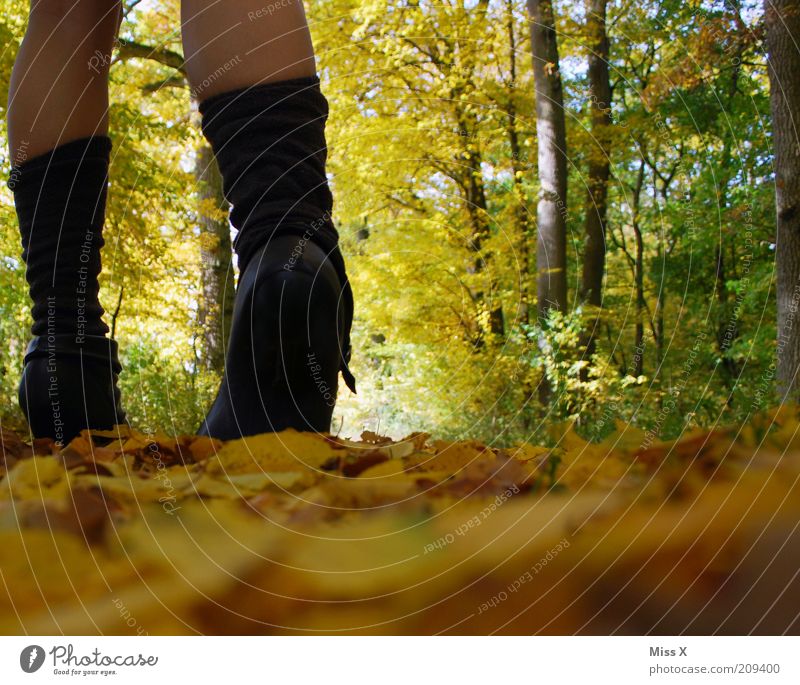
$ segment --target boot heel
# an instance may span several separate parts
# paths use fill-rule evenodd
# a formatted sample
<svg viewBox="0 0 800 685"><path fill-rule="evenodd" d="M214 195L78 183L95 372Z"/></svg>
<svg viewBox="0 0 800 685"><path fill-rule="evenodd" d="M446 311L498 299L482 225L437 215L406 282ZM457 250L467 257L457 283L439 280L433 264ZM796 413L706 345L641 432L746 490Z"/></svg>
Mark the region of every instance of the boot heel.
<svg viewBox="0 0 800 685"><path fill-rule="evenodd" d="M302 272L282 272L272 276L264 287L260 288L254 310L272 314L271 328L278 341L275 352L273 387L282 390L287 398L294 406L297 421L305 422L312 430L328 430L337 392L338 374L340 364L339 335L337 319L338 290L324 279Z"/></svg>
<svg viewBox="0 0 800 685"><path fill-rule="evenodd" d="M226 440L290 428L302 431L329 432L337 393L338 377L342 362L345 321L340 301L342 289L334 268L326 258L326 253L310 244L296 263L287 261L297 244L296 238L274 240L248 266L240 281L226 361L225 376L216 399L199 433Z"/></svg>

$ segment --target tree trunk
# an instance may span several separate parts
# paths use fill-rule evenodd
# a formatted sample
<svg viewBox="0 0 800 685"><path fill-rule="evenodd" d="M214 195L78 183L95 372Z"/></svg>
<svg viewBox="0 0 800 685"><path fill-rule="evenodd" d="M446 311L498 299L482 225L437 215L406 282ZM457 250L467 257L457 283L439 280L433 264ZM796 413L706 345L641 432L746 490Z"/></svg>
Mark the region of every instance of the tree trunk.
<svg viewBox="0 0 800 685"><path fill-rule="evenodd" d="M465 196L465 203L470 222L471 234L469 243L472 250L476 255L471 272L477 274L484 273L489 265L490 257L485 251L485 244L491 235L489 213L482 168L482 155L473 134L477 129L477 122L457 108L456 115L460 130L468 132L469 135L463 136L465 144L462 154L466 171L461 183ZM483 347L487 332L493 343L504 340L505 330L505 321L497 283L492 274L487 272L488 292L482 288L473 294L475 300L481 309L481 322L485 313L488 319L488 331L481 330L475 344L477 348Z"/></svg>
<svg viewBox="0 0 800 685"><path fill-rule="evenodd" d="M655 374L663 373L662 367L664 360L665 327L664 314L666 303L666 297L665 288L662 283L657 289L655 309L655 324L654 328L655 354ZM657 255L658 263L661 267L664 263L665 246L663 244L662 232L659 231L659 239ZM660 402L663 402L663 396L660 396Z"/></svg>
<svg viewBox="0 0 800 685"><path fill-rule="evenodd" d="M733 111L734 101L737 95L743 54L743 46L740 41L731 61L733 67L725 105L723 109L724 116L721 136L723 140L718 185L718 202L719 214L723 223L719 235L719 243L715 253L716 265L716 282L719 310L716 341L722 361L722 377L728 387L732 389L736 384L741 371L740 365L729 355L729 349L739 335L739 328L736 311L736 302L732 300L732 293L729 289L727 283L729 276L735 277L736 269L736 247L732 234L729 238L725 225L729 208L729 190L731 181L736 175L733 156L733 148L737 143L727 121L727 113ZM735 15L739 13L740 0L728 0ZM730 264L726 266L726 247L730 250ZM733 394L729 392L728 405L732 402Z"/></svg>
<svg viewBox="0 0 800 685"><path fill-rule="evenodd" d="M606 226L608 186L610 173L609 152L609 136L611 124L611 91L608 60L609 56L609 43L606 30L606 12L607 0L587 0L588 68L591 116L591 128L594 145L589 157L588 184L585 226L585 243L582 276L581 300L595 309L595 317L584 333L585 357L590 360L595 350L595 339L599 324L599 309L602 304L602 290L606 252Z"/></svg>
<svg viewBox="0 0 800 685"><path fill-rule="evenodd" d="M538 149L538 169L540 189L537 211L538 234L537 241L537 288L539 317L544 318L550 310L565 311L567 300L566 246L567 178L566 136L562 86L552 4L552 0L528 0L535 90Z"/></svg>
<svg viewBox="0 0 800 685"><path fill-rule="evenodd" d="M198 318L202 331L203 342L200 362L205 369L222 374L224 370L225 346L233 313L234 291L230 229L227 217L227 205L222 192L222 182L213 153L209 145L203 142L197 150L195 168L200 203L198 218L201 235L201 282L202 294L198 309ZM225 212L225 218L211 215L211 209Z"/></svg>
<svg viewBox="0 0 800 685"><path fill-rule="evenodd" d="M777 377L779 393L790 399L800 399L800 386L797 375L800 364L800 324L797 320L800 295L800 77L800 52L797 41L800 36L800 0L765 0L765 17L774 149L777 228L776 251L777 291Z"/></svg>
<svg viewBox="0 0 800 685"><path fill-rule="evenodd" d="M514 213L518 233L522 242L521 250L520 303L518 310L519 323L526 326L530 321L530 303L532 299L530 294L531 258L530 248L532 229L523 182L524 173L523 152L521 147L517 120L518 116L515 98L518 78L517 61L517 43L513 10L515 0L506 0L506 27L509 51L509 82L507 86L507 99L505 103L506 121L506 130L511 156L511 162L515 208Z"/></svg>
<svg viewBox="0 0 800 685"><path fill-rule="evenodd" d="M644 180L645 162L641 160L637 180L633 195L632 223L635 239L635 273L636 311L634 349L634 358L633 375L638 378L642 374L644 366L644 310L645 306L644 289L644 247L640 221L641 196Z"/></svg>

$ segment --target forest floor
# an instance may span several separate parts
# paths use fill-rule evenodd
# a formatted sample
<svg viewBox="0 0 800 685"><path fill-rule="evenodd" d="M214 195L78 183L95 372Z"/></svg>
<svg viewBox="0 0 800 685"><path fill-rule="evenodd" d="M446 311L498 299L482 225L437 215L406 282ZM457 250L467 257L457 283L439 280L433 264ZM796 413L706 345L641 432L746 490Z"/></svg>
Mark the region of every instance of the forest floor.
<svg viewBox="0 0 800 685"><path fill-rule="evenodd" d="M473 442L446 443L417 433L397 443L367 432L357 442L290 431L223 443L208 438L143 435L126 428L77 438L63 449L44 439L28 444L10 431L1 434L0 482L0 634L453 633L800 633L796 600L800 593L796 555L800 545L800 436L797 409L786 407L757 417L745 426L696 431L672 442L650 442L644 433L623 423L602 444L589 444L567 427L554 428L552 446L499 448Z"/></svg>

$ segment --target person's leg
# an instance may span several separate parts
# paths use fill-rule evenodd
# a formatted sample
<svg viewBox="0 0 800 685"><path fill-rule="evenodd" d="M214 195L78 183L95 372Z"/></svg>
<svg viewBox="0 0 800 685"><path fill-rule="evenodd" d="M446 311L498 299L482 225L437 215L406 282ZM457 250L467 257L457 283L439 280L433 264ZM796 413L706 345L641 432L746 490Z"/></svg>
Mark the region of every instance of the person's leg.
<svg viewBox="0 0 800 685"><path fill-rule="evenodd" d="M315 75L316 71L313 47L306 19L302 0L183 0L181 6L182 36L187 70L193 95L202 100L227 91L263 83L282 81Z"/></svg>
<svg viewBox="0 0 800 685"><path fill-rule="evenodd" d="M329 431L340 369L351 388L355 385L347 367L352 298L331 217L332 201L325 170L327 152L324 131L328 108L315 73L314 54L301 0L246 0L184 0L182 7L184 49L192 93L200 102L203 132L210 141L222 174L224 192L231 205L231 222L238 231L235 246L241 271L222 387L200 432L225 439L286 428Z"/></svg>
<svg viewBox="0 0 800 685"><path fill-rule="evenodd" d="M67 142L108 132L108 74L111 50L121 16L119 0L32 0L26 33L17 56L10 81L7 124L12 163L17 165Z"/></svg>
<svg viewBox="0 0 800 685"><path fill-rule="evenodd" d="M107 136L107 79L111 48L120 17L120 5L114 0L33 0L28 28L15 65L10 86L8 125L12 164L8 185L14 195L32 304L33 338L26 353L19 398L34 437L50 437L65 443L85 428L108 428L123 421L116 381L120 369L115 344L106 337L108 329L102 320L103 310L98 300L101 246L111 142Z"/></svg>

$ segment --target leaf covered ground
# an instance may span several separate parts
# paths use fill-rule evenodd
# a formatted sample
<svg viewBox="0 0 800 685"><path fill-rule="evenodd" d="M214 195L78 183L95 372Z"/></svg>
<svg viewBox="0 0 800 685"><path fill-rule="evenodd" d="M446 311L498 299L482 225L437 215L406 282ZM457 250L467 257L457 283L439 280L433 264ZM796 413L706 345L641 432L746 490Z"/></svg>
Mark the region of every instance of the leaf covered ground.
<svg viewBox="0 0 800 685"><path fill-rule="evenodd" d="M47 440L29 442L3 431L0 483L0 632L7 634L434 633L800 633L797 554L800 549L800 441L797 409L784 406L743 426L691 432L674 442L651 442L647 435L624 423L600 444L588 443L567 426L553 427L548 445L501 448L472 441L447 443L419 433L397 442L366 432L357 442L290 431L224 443L203 437L144 435L127 428L78 437L63 449Z"/></svg>

